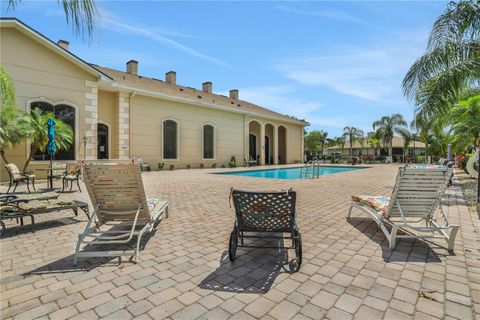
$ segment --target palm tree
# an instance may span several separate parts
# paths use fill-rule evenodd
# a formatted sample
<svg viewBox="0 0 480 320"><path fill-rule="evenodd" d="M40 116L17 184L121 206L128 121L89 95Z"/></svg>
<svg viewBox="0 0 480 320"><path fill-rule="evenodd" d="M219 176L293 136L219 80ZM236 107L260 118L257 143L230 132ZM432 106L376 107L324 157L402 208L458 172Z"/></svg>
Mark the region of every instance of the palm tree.
<svg viewBox="0 0 480 320"><path fill-rule="evenodd" d="M353 152L353 143L357 141L358 141L363 143L363 139L364 133L361 129L351 126L347 126L342 130L344 131L343 136L343 138L348 140L350 146L349 157L352 158Z"/></svg>
<svg viewBox="0 0 480 320"><path fill-rule="evenodd" d="M406 129L402 129L404 130L400 130L399 133L401 136L403 140L403 162L406 162L406 154L412 140L412 134Z"/></svg>
<svg viewBox="0 0 480 320"><path fill-rule="evenodd" d="M328 132L322 131L324 130L320 130L319 140L321 147L321 152L322 158L324 155L324 147L327 142Z"/></svg>
<svg viewBox="0 0 480 320"><path fill-rule="evenodd" d="M451 2L443 14L437 18L430 34L426 53L413 64L407 73L403 81L404 94L416 104L416 112L427 118L439 114L445 115L449 107L458 102L458 96L465 88L478 87L478 82L480 78L480 2L472 0L467 1Z"/></svg>
<svg viewBox="0 0 480 320"><path fill-rule="evenodd" d="M375 159L377 148L380 148L380 138L379 140L376 134L374 136L370 137L369 137L367 142L369 147L373 149L374 153L373 151L374 161ZM368 154L368 151L367 152Z"/></svg>
<svg viewBox="0 0 480 320"><path fill-rule="evenodd" d="M377 132L378 136L382 139L384 146L387 146L389 150L389 157L391 162L392 160L393 138L395 133L399 134L406 129L407 122L406 122L401 114L396 114L389 116L384 116L379 120L375 121L373 124L373 129Z"/></svg>
<svg viewBox="0 0 480 320"><path fill-rule="evenodd" d="M95 4L95 0L58 0L58 2L63 8L67 23L72 23L73 30L76 35L83 34L86 30L90 37L93 32L94 26L96 21L100 16ZM8 10L14 10L19 4L23 2L22 0L8 0Z"/></svg>
<svg viewBox="0 0 480 320"><path fill-rule="evenodd" d="M431 139L430 132L431 127L433 121L427 118L421 114L417 114L413 120L412 121L411 126L417 133L419 140L424 141L425 145L425 158L424 162L426 163L428 162L429 152L429 143Z"/></svg>
<svg viewBox="0 0 480 320"><path fill-rule="evenodd" d="M454 135L452 142L456 147L456 149L462 152L472 150L476 145L480 138L480 95L461 101L450 110L448 118L448 123L451 127L451 131Z"/></svg>
<svg viewBox="0 0 480 320"><path fill-rule="evenodd" d="M44 114L40 109L36 108L31 111L30 117L31 119L30 125L31 131L29 136L30 142L30 152L24 165L23 171L27 171L28 166L32 158L37 151L45 152L48 143L47 126L48 119L54 118L54 113L48 113ZM65 150L69 148L73 141L73 131L70 126L59 119L55 119L56 124L55 129L55 143L58 151Z"/></svg>

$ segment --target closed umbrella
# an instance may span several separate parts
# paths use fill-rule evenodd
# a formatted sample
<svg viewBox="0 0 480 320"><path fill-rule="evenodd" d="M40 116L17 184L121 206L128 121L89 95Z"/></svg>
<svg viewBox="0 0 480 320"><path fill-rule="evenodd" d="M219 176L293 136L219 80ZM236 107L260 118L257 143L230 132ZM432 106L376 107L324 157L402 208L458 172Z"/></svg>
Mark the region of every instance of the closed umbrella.
<svg viewBox="0 0 480 320"><path fill-rule="evenodd" d="M50 188L53 188L53 164L52 166L53 158L54 153L55 155L56 150L56 146L54 140L55 135L55 131L54 126L55 128L56 122L51 118L50 118L47 123L48 128L47 131L48 139L47 148L47 152L50 157L50 173L49 180Z"/></svg>

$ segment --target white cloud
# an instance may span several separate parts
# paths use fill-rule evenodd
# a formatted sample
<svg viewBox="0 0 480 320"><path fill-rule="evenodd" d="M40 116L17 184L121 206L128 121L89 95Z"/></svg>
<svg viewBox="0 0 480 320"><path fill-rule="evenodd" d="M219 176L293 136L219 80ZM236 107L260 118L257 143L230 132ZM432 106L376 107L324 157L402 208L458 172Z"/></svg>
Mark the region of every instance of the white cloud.
<svg viewBox="0 0 480 320"><path fill-rule="evenodd" d="M283 114L292 115L301 118L309 118L309 114L320 108L323 105L319 102L306 100L301 98L297 98L298 95L294 94L296 89L292 86L263 86L239 88L239 95L241 100L248 101ZM228 93L220 93L226 95Z"/></svg>
<svg viewBox="0 0 480 320"><path fill-rule="evenodd" d="M329 53L321 53L281 60L275 66L285 77L305 86L320 87L326 87L338 93L377 102L398 103L401 96L401 82L408 68L423 50L424 42L419 41L420 35L412 36L411 32L394 36L389 39L380 39L377 43L360 46L349 46L330 48Z"/></svg>
<svg viewBox="0 0 480 320"><path fill-rule="evenodd" d="M366 22L363 20L354 16L347 12L334 9L314 10L310 10L295 8L283 5L276 7L282 11L297 14L308 15L326 18L329 19L344 21L359 23L365 24Z"/></svg>

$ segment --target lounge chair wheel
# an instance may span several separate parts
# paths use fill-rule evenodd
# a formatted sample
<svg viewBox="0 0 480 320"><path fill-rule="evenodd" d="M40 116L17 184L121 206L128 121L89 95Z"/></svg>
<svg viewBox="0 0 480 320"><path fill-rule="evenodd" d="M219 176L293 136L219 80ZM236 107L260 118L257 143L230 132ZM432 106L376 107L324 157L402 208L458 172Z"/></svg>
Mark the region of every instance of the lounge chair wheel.
<svg viewBox="0 0 480 320"><path fill-rule="evenodd" d="M3 236L4 233L6 228L4 222L2 221L0 221L0 237Z"/></svg>
<svg viewBox="0 0 480 320"><path fill-rule="evenodd" d="M230 261L234 261L236 256L236 252L238 244L238 228L235 226L233 231L231 233L229 243L229 257Z"/></svg>
<svg viewBox="0 0 480 320"><path fill-rule="evenodd" d="M294 232L294 241L295 251L297 259L297 271L299 270L302 262L302 243L300 231L296 230Z"/></svg>

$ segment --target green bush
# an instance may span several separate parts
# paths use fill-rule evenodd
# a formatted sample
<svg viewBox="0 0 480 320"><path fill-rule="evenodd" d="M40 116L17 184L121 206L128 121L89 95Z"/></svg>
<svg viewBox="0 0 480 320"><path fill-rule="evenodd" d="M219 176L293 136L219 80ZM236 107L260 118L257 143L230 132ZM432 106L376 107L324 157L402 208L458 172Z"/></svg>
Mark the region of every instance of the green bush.
<svg viewBox="0 0 480 320"><path fill-rule="evenodd" d="M158 168L159 170L163 170L163 169L165 165L165 163L163 162L159 162L158 164Z"/></svg>
<svg viewBox="0 0 480 320"><path fill-rule="evenodd" d="M424 163L425 161L425 156L417 156L416 159L416 163Z"/></svg>
<svg viewBox="0 0 480 320"><path fill-rule="evenodd" d="M175 167L172 163L169 168L170 170L174 170L175 168Z"/></svg>
<svg viewBox="0 0 480 320"><path fill-rule="evenodd" d="M237 167L237 163L234 161L230 161L228 164L229 168L233 168Z"/></svg>
<svg viewBox="0 0 480 320"><path fill-rule="evenodd" d="M186 169L191 169L191 165L189 164L187 164Z"/></svg>

